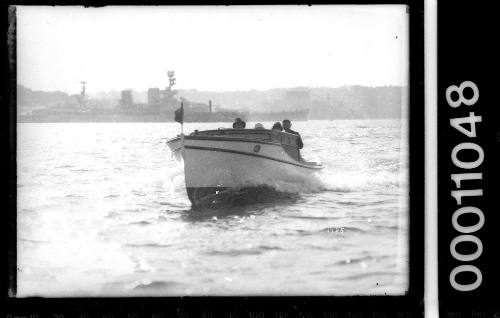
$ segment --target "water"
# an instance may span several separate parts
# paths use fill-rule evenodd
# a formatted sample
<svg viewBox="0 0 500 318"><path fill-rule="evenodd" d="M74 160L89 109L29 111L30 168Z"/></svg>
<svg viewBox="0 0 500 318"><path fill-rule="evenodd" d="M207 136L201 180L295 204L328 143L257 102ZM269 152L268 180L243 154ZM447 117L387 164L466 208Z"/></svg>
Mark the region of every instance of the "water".
<svg viewBox="0 0 500 318"><path fill-rule="evenodd" d="M42 123L18 124L18 296L102 296L243 295L343 295L402 294L408 289L408 200L407 127L398 120L339 120L295 122L292 128L301 132L305 146L302 153L306 159L323 163L326 167L318 176L317 181L282 189L290 194L243 206L201 211L192 210L184 186L183 170L171 156L163 138L175 136L179 131L179 123ZM228 123L185 124L185 131L223 127L229 127Z"/></svg>

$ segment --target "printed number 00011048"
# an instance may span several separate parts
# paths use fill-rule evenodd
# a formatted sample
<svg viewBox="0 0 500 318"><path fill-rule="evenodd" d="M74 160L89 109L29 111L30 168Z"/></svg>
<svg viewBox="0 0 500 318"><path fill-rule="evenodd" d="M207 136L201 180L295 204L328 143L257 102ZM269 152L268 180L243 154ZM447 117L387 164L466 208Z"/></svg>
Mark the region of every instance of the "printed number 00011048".
<svg viewBox="0 0 500 318"><path fill-rule="evenodd" d="M482 173L476 171L468 172L479 167L480 167L484 159L484 152L481 146L476 143L470 142L463 142L456 145L451 152L451 159L455 167L468 171L461 173L451 174L451 178L454 182L457 190L452 190L451 195L456 201L457 205L460 206L452 215L452 224L454 229L460 233L450 242L450 252L453 258L461 262L471 262L479 258L483 250L482 240L473 234L482 228L484 224L484 214L479 208L472 206L462 206L462 197L475 197L484 195L482 189L462 189L462 182L469 180L482 180ZM475 290L482 284L482 274L480 269L476 266L469 264L462 264L454 268L450 273L449 280L452 287L456 290L464 292ZM446 91L446 99L450 107L457 108L462 105L471 106L475 105L479 98L479 90L476 84L470 81L464 81L458 87L454 85L448 87ZM477 137L476 130L476 123L482 122L482 117L477 115L473 112L469 112L469 116L465 117L450 119L450 125L468 138L473 138ZM470 254L462 254L457 251L457 245L462 242L469 242L474 244L476 248L474 253ZM475 281L468 284L464 284L458 283L456 278L458 274L467 272L475 274ZM471 213L477 216L477 223L470 225L463 225L459 223L460 216ZM476 159L472 161L460 160L458 156L460 152L472 152L476 153ZM471 89L474 95L470 98L466 98L463 91L467 88ZM458 94L458 99L454 100L452 96L454 92ZM469 125L470 129L466 129L465 125Z"/></svg>

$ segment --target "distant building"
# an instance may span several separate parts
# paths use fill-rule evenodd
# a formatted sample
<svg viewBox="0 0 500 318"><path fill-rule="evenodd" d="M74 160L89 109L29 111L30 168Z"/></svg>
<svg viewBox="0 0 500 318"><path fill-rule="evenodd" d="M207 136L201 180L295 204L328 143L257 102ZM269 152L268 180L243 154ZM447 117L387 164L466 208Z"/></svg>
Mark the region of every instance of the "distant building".
<svg viewBox="0 0 500 318"><path fill-rule="evenodd" d="M175 97L176 93L177 95L177 91L173 90L169 87L165 88L167 89L161 91L161 109L164 111L173 111L179 107L179 102Z"/></svg>
<svg viewBox="0 0 500 318"><path fill-rule="evenodd" d="M148 105L156 105L160 104L161 101L160 90L159 88L150 88L149 87L147 97L148 95Z"/></svg>
<svg viewBox="0 0 500 318"><path fill-rule="evenodd" d="M132 91L130 90L122 90L121 93L120 106L123 108L128 109L132 107L133 105L133 100Z"/></svg>

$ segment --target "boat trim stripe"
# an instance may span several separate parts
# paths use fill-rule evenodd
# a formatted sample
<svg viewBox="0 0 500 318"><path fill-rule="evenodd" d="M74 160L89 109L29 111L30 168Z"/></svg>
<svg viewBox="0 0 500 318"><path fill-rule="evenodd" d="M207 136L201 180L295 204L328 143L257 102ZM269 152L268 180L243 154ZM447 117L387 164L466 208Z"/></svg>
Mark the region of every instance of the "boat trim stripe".
<svg viewBox="0 0 500 318"><path fill-rule="evenodd" d="M281 143L275 142L259 139L249 139L240 137L236 137L220 136L219 135L215 136L211 135L213 136L185 136L184 139L189 140L203 140L220 141L224 141L243 142L247 142L268 144L272 145L281 146Z"/></svg>
<svg viewBox="0 0 500 318"><path fill-rule="evenodd" d="M308 169L315 170L319 170L323 168L322 166L309 166L297 163L287 161L258 154L241 151L227 149L221 148L206 147L192 146L187 146L186 144L185 148L187 149L202 150L218 152L223 152L239 154L244 155L257 157L267 159L284 163L297 166Z"/></svg>

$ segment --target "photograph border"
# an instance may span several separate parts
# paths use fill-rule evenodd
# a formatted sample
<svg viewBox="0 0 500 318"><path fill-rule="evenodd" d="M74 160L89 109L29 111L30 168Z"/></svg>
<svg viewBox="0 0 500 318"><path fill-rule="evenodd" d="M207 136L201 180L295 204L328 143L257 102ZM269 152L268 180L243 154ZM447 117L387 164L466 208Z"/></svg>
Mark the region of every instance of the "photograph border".
<svg viewBox="0 0 500 318"><path fill-rule="evenodd" d="M450 3L440 1L436 4L437 38L436 48L437 66L436 97L437 147L437 214L433 221L437 229L436 262L438 277L436 284L439 314L444 317L500 317L499 292L500 279L499 236L500 216L498 206L500 171L500 110L498 106L498 81L495 77L500 72L499 51L489 37L498 24L496 12L489 7L461 0ZM480 177L458 179L452 179L453 175L460 176L467 174L480 174ZM471 217L468 212L480 212ZM466 121L474 117L476 122ZM465 118L465 122L456 123Z"/></svg>
<svg viewBox="0 0 500 318"><path fill-rule="evenodd" d="M7 243L3 255L7 262L4 268L2 286L7 287L0 301L1 313L13 316L36 314L40 317L47 314L56 318L77 316L81 318L108 317L126 317L130 318L149 317L156 318L198 316L206 318L219 317L236 318L233 314L237 313L237 317L261 318L260 313L268 317L321 317L325 318L342 317L382 317L387 314L392 316L411 317L423 315L424 287L424 167L425 163L424 148L424 9L423 0L405 1L349 1L322 3L273 2L273 4L305 4L309 5L338 4L372 5L383 4L405 4L409 10L409 181L409 288L407 294L400 296L303 296L241 297L197 297L63 298L12 298L16 291L15 286L17 266L16 262L17 226L16 194L17 188L16 167L16 60L9 60L9 56L15 56L15 37L2 39L2 43L5 47L6 56L2 55L2 65L9 72L2 72L2 100L7 100L9 107L2 107L2 139L4 149L8 149L4 167L9 167L4 179L2 195L9 212L2 214L3 240ZM117 1L83 3L71 1L66 2L52 1L47 2L31 1L18 1L16 5L53 5L58 4L95 6L132 4ZM270 4L260 1L250 3L234 2L208 2L192 1L161 3L149 1L141 4L148 5L170 4L175 5L230 5ZM2 37L7 37L6 29L15 30L15 21L9 13L9 6L4 4L2 8Z"/></svg>

